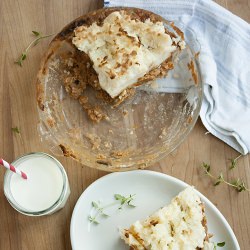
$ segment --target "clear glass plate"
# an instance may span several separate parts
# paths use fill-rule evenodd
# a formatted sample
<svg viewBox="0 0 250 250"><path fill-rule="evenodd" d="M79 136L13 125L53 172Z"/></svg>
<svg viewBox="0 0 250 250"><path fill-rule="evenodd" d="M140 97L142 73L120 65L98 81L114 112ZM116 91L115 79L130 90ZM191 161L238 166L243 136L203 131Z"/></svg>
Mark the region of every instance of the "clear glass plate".
<svg viewBox="0 0 250 250"><path fill-rule="evenodd" d="M38 110L40 119L39 132L43 141L47 143L51 151L56 155L64 155L73 158L84 165L108 171L122 171L147 167L168 154L178 146L186 137L192 129L199 115L201 104L203 87L200 76L196 54L199 50L199 44L193 31L187 30L181 24L175 23L175 25L185 31L185 38L187 45L175 61L175 68L169 72L166 78L158 80L150 85L144 85L137 88L135 96L115 108L95 97L95 92L91 87L87 88L88 97L99 105L109 118L98 123L91 122L78 101L71 98L66 92L62 83L62 69L59 58L61 53L72 50L71 40L74 28L79 25L83 24L90 15L100 15L108 9L102 9L92 13L90 13L75 20L64 28L52 41L42 63L37 78L37 90ZM175 32L169 22L159 17L170 30ZM194 66L193 75L188 65L191 61ZM126 8L126 10L132 12L139 9ZM107 11L119 10L122 8L111 8Z"/></svg>

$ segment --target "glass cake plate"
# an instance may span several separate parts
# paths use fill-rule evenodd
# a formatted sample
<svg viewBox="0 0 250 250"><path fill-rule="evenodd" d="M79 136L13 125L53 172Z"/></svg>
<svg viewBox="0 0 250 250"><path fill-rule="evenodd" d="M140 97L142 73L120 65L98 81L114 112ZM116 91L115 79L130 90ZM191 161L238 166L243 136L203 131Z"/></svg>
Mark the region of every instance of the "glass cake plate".
<svg viewBox="0 0 250 250"><path fill-rule="evenodd" d="M60 62L60 54L72 50L71 40L74 28L85 23L88 18L94 15L100 16L105 9L101 9L78 18L69 24L52 40L42 62L37 78L37 103L40 120L39 131L42 141L47 144L52 153L58 156L63 155L71 158L87 166L107 171L121 171L145 168L164 157L176 148L187 136L194 126L199 115L203 93L203 89L198 64L198 54L200 46L193 31L187 29L180 23L174 23L184 32L187 45L174 61L174 67L165 78L157 80L149 84L138 87L134 96L115 108L101 100L97 99L93 88L87 87L86 92L89 99L96 103L106 114L108 118L97 123L90 120L79 103L67 94L62 83L62 68ZM174 32L171 23L161 18L168 29ZM134 12L138 11L149 12L133 8L126 8L127 11ZM111 8L107 11L121 10L123 8Z"/></svg>

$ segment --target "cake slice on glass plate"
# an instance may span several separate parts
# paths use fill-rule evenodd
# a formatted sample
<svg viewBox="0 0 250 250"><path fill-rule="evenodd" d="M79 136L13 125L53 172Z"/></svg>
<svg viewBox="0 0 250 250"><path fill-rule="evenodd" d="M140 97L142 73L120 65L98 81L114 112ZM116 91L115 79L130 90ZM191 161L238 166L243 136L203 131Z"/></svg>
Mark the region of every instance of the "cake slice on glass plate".
<svg viewBox="0 0 250 250"><path fill-rule="evenodd" d="M101 24L94 22L89 26L83 25L76 28L74 32L75 33L72 42L78 49L88 55L91 61L92 66L98 77L99 85L112 99L120 95L126 95L126 89L130 88L166 75L168 70L173 69L172 54L175 52L184 49L185 45L183 33L174 26L173 29L177 31L176 35L165 27L163 22L155 20L155 15L153 14L145 19L143 15L138 16L132 15L125 10L115 11L105 17Z"/></svg>

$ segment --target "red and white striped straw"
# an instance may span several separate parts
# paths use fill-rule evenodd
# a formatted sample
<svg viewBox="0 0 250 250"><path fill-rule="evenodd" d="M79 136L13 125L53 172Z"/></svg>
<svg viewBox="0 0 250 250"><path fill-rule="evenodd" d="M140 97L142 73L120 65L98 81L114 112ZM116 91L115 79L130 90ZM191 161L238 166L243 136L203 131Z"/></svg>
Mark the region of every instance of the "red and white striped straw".
<svg viewBox="0 0 250 250"><path fill-rule="evenodd" d="M19 174L23 179L27 179L27 175L23 172L21 171L17 168L16 168L4 160L0 158L0 163L1 165L15 173Z"/></svg>

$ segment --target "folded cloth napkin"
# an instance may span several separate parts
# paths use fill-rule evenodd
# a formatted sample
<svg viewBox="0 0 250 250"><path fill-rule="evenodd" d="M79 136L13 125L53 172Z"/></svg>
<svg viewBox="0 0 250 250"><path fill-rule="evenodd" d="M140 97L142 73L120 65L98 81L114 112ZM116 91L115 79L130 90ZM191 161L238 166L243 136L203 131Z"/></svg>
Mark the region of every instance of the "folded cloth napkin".
<svg viewBox="0 0 250 250"><path fill-rule="evenodd" d="M203 123L207 129L214 135L222 140L242 154L246 154L250 152L250 24L237 17L211 0L112 0L104 0L105 7L112 7L123 6L136 7L149 10L158 14L168 20L182 23L187 27L195 31L197 38L201 45L199 60L203 83L204 83L204 98L200 114Z"/></svg>

